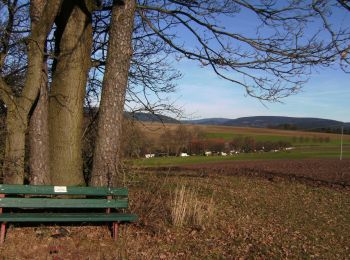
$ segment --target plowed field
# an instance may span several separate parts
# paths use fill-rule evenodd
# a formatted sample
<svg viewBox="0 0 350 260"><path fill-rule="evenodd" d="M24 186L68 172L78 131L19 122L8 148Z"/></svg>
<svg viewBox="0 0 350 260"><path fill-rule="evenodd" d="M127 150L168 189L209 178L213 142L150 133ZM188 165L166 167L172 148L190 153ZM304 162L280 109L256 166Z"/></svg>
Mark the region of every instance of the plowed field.
<svg viewBox="0 0 350 260"><path fill-rule="evenodd" d="M314 183L315 184L334 185L338 185L346 187L350 187L350 160L322 159L306 159L304 160L272 160L250 161L232 161L224 162L206 163L182 166L181 167L173 169L181 171L186 170L195 171L205 175L210 174L215 174L236 175L240 176L244 175L251 176L265 177L271 180L278 178L285 178Z"/></svg>

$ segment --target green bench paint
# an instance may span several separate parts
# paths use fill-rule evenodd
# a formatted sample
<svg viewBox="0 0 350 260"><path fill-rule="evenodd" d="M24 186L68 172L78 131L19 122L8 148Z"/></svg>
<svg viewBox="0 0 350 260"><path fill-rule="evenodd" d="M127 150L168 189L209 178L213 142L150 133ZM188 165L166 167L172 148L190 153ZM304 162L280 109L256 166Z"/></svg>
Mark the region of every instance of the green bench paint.
<svg viewBox="0 0 350 260"><path fill-rule="evenodd" d="M137 215L118 212L112 212L111 209L119 210L128 208L128 188L122 188L85 187L65 186L24 185L10 185L0 184L0 216L1 228L0 243L4 242L6 229L6 223L11 222L107 222L113 222L113 238L117 240L118 232L118 224L124 222L132 222L137 220ZM32 210L40 210L40 213L34 212L25 212L25 209ZM94 212L90 210L102 209L105 212ZM18 212L10 212L14 209L22 209ZM53 209L60 212L46 212ZM68 209L74 212L63 212Z"/></svg>

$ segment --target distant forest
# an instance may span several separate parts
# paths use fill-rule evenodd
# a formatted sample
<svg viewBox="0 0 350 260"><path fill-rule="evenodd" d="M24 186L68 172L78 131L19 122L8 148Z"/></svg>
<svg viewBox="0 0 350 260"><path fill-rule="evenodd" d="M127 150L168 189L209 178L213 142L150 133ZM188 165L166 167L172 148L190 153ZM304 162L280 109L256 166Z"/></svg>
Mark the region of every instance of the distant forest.
<svg viewBox="0 0 350 260"><path fill-rule="evenodd" d="M340 134L342 131L341 127L323 127L311 129L305 129L293 124L281 124L277 125L269 125L268 128L272 129L289 130L293 130L308 131L312 132L329 133ZM350 127L345 126L343 129L343 134L350 135Z"/></svg>

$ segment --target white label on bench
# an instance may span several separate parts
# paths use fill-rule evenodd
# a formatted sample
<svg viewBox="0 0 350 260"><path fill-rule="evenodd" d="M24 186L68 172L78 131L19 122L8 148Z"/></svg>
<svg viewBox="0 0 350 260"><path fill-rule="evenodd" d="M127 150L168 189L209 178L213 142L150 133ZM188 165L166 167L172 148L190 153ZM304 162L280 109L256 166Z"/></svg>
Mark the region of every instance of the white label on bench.
<svg viewBox="0 0 350 260"><path fill-rule="evenodd" d="M54 192L61 192L62 193L67 192L67 187L65 186L54 186Z"/></svg>

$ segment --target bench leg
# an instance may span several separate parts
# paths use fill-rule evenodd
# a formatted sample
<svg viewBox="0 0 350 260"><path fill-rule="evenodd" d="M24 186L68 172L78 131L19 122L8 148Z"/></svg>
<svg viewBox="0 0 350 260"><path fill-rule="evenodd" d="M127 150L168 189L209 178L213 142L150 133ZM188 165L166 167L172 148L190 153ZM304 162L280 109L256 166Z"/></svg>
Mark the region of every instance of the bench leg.
<svg viewBox="0 0 350 260"><path fill-rule="evenodd" d="M3 244L5 239L6 228L6 224L5 223L1 223L1 229L0 240L0 244Z"/></svg>
<svg viewBox="0 0 350 260"><path fill-rule="evenodd" d="M113 239L116 241L118 239L118 235L119 223L117 222L113 222L113 228L112 226L113 232Z"/></svg>

